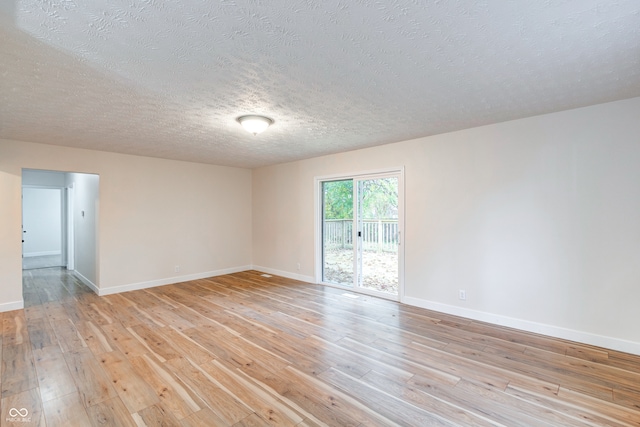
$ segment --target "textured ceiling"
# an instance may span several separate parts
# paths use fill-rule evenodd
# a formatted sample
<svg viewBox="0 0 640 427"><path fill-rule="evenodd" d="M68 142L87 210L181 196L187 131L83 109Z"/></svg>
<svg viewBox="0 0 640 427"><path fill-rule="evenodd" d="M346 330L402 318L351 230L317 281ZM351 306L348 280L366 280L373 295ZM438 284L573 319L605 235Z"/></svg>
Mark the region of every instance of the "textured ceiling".
<svg viewBox="0 0 640 427"><path fill-rule="evenodd" d="M219 0L0 0L0 138L242 167L255 167L393 142L640 95L640 1L588 0L507 1L428 0ZM234 119L245 114L267 114L276 123L257 138L244 131Z"/></svg>

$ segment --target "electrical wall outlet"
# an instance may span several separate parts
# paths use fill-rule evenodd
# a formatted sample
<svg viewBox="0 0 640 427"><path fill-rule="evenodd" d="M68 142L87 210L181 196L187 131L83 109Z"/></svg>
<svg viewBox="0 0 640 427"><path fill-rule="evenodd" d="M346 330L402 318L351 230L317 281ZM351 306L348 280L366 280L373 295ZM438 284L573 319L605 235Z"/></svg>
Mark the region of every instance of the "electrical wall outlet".
<svg viewBox="0 0 640 427"><path fill-rule="evenodd" d="M297 266L297 270L300 271L301 267L300 263L298 261Z"/></svg>
<svg viewBox="0 0 640 427"><path fill-rule="evenodd" d="M178 273L179 271L180 273L180 266L178 265L177 264L174 268L174 272Z"/></svg>
<svg viewBox="0 0 640 427"><path fill-rule="evenodd" d="M464 290L459 290L459 299L462 300L466 300L466 291Z"/></svg>

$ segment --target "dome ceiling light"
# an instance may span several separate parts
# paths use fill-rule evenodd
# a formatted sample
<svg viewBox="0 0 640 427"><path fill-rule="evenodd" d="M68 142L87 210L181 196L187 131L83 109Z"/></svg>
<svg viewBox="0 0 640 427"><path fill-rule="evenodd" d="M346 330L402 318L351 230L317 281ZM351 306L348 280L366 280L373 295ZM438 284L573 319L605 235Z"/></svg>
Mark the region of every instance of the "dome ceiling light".
<svg viewBox="0 0 640 427"><path fill-rule="evenodd" d="M268 128L272 123L273 125L273 120L267 117L256 115L246 115L237 118L237 121L242 125L244 129L253 134L254 136L262 132Z"/></svg>

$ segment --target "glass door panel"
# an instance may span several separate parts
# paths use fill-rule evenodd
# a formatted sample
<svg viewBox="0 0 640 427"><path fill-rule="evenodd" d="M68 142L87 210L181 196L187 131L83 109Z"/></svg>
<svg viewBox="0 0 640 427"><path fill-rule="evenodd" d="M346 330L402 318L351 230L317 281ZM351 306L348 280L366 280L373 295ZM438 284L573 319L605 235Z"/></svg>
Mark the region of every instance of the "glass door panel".
<svg viewBox="0 0 640 427"><path fill-rule="evenodd" d="M353 208L354 204L353 197L353 179L334 181L326 181L322 183L322 270L324 282L348 286L354 286L354 270L355 266L354 259L353 230Z"/></svg>
<svg viewBox="0 0 640 427"><path fill-rule="evenodd" d="M356 275L357 279L356 286L367 290L395 295L398 295L399 274L398 267L399 224L398 219L398 180L396 176L371 179L361 179L356 181L357 193L356 211L357 215Z"/></svg>

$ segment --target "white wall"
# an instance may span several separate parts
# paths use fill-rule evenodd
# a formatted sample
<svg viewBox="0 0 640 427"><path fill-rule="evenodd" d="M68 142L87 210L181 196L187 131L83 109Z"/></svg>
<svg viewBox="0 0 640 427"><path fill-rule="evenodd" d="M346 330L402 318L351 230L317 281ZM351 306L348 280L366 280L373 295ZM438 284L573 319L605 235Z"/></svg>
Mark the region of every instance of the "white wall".
<svg viewBox="0 0 640 427"><path fill-rule="evenodd" d="M98 260L97 285L101 294L182 281L187 279L249 268L251 263L251 170L198 164L5 140L0 140L0 258L0 311L18 308L22 305L21 282L21 168L89 173L100 175L97 254ZM176 265L180 266L180 272L173 271Z"/></svg>
<svg viewBox="0 0 640 427"><path fill-rule="evenodd" d="M94 174L71 173L67 175L67 184L73 188L73 211L74 269L84 282L95 288L99 287L98 270L99 266L98 253L98 234L99 194L99 176Z"/></svg>
<svg viewBox="0 0 640 427"><path fill-rule="evenodd" d="M257 169L253 172L253 265L312 281L314 276L314 177L400 166L405 166L405 302L451 313L640 354L640 311L637 306L640 296L640 98L534 117L383 146ZM459 288L467 291L467 301L457 300ZM301 262L301 272L294 267Z"/></svg>
<svg viewBox="0 0 640 427"><path fill-rule="evenodd" d="M62 251L62 190L51 188L28 188L23 188L23 223L24 233L23 256L28 257L50 255L60 255Z"/></svg>

